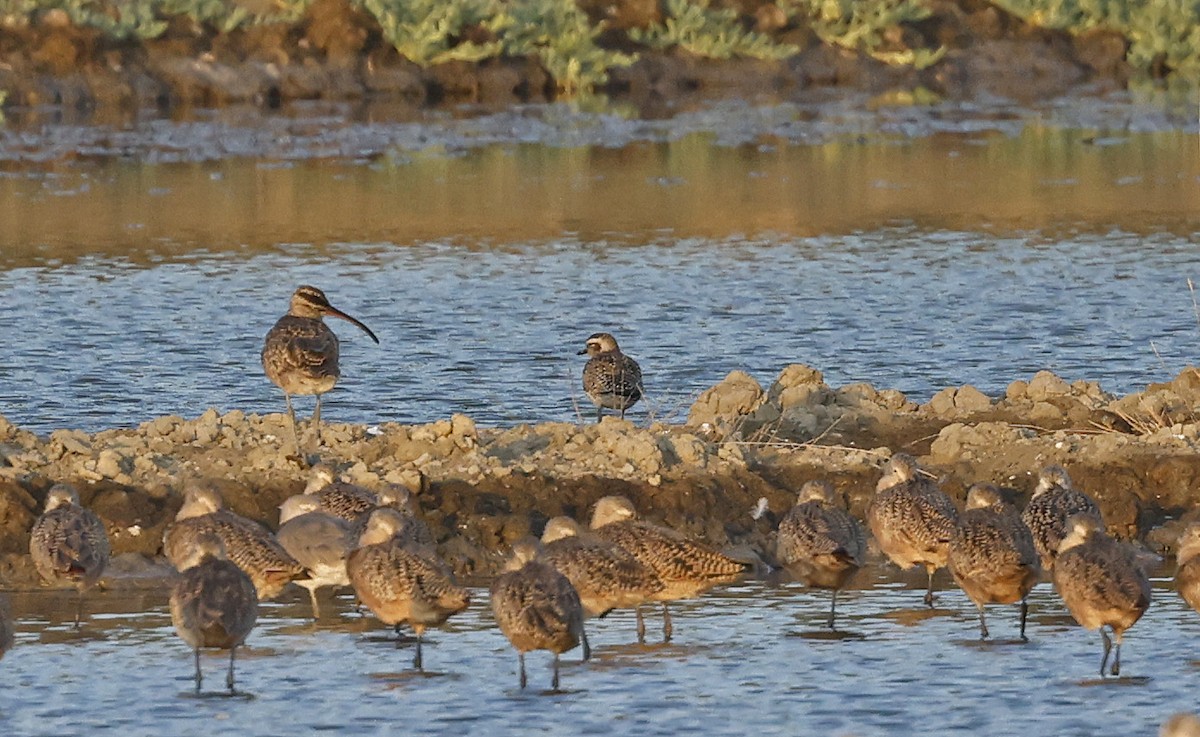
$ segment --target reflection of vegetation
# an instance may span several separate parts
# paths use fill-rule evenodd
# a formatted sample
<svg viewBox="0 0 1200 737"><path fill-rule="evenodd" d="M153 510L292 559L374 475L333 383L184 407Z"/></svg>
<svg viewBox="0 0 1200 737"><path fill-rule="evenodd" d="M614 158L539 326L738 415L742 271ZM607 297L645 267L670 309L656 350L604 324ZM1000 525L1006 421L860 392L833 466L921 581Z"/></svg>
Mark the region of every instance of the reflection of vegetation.
<svg viewBox="0 0 1200 737"><path fill-rule="evenodd" d="M744 29L739 23L737 11L727 8L720 9L710 8L707 0L666 0L666 20L647 29L631 29L630 38L653 48L661 49L678 47L698 56L717 59L726 59L736 56L766 59L780 59L796 54L800 50L795 45L775 43L769 36Z"/></svg>

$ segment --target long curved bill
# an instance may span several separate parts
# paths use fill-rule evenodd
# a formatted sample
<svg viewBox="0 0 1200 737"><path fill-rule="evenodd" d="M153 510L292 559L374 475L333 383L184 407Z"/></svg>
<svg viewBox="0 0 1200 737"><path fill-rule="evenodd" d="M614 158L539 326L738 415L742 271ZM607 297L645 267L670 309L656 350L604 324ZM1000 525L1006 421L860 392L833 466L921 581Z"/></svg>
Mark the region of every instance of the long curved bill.
<svg viewBox="0 0 1200 737"><path fill-rule="evenodd" d="M350 315L332 306L328 306L326 313L327 315L340 318L354 324L367 334L375 343L379 344L380 342L376 335L362 322Z"/></svg>

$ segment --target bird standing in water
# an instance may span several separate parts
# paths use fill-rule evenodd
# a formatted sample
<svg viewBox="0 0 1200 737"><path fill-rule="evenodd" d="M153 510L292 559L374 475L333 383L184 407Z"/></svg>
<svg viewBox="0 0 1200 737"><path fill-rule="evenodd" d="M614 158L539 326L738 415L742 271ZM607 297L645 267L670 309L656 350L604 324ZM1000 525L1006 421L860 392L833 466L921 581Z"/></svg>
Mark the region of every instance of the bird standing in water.
<svg viewBox="0 0 1200 737"><path fill-rule="evenodd" d="M585 348L578 355L588 354L590 358L583 370L583 385L585 392L597 408L597 423L601 420L604 408L620 410L622 420L626 410L642 398L643 390L641 368L635 360L621 352L616 340L610 333L595 333L587 339Z"/></svg>
<svg viewBox="0 0 1200 737"><path fill-rule="evenodd" d="M369 328L357 319L333 307L320 289L306 285L298 288L292 296L288 313L279 319L266 336L261 355L264 371L269 379L283 390L292 427L294 444L299 455L299 437L295 413L291 401L291 395L316 395L316 403L312 421L319 444L321 396L332 389L340 378L339 361L339 342L337 336L321 319L325 316L338 317L360 327L377 345L380 341Z"/></svg>
<svg viewBox="0 0 1200 737"><path fill-rule="evenodd" d="M46 497L44 512L31 529L30 552L35 567L42 578L49 584L74 583L79 593L75 621L76 628L80 623L84 590L98 582L110 559L110 544L104 524L92 511L80 506L77 492L71 485L59 483L53 486Z"/></svg>

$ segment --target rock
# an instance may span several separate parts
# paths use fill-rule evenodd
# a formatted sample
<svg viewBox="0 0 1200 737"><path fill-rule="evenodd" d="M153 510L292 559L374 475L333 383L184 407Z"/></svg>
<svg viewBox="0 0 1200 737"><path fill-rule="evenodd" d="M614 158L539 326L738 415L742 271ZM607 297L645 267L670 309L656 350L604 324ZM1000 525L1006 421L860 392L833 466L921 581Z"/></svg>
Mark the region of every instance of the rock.
<svg viewBox="0 0 1200 737"><path fill-rule="evenodd" d="M745 372L733 370L724 380L702 393L690 409L686 427L701 427L706 424L715 427L732 428L739 418L750 413L763 401L764 393L759 383Z"/></svg>
<svg viewBox="0 0 1200 737"><path fill-rule="evenodd" d="M1036 373L1028 385L1025 393L1027 398L1035 402L1071 394L1071 388L1064 380L1051 372L1043 370Z"/></svg>
<svg viewBox="0 0 1200 737"><path fill-rule="evenodd" d="M929 410L939 417L965 417L978 412L982 412L991 408L991 400L977 389L968 384L958 388L946 388L934 395L927 406Z"/></svg>

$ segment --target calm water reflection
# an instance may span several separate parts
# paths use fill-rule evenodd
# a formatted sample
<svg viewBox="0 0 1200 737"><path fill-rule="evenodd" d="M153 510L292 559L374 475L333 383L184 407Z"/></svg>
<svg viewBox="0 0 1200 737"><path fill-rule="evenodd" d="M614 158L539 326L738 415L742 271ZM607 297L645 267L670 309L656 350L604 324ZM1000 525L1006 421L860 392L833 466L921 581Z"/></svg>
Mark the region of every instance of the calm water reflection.
<svg viewBox="0 0 1200 737"><path fill-rule="evenodd" d="M8 734L209 734L213 731L250 734L533 734L825 734L1154 735L1157 724L1174 711L1195 708L1193 687L1199 665L1186 646L1200 631L1200 617L1184 606L1166 579L1156 579L1153 605L1125 641L1123 678L1097 683L1100 638L1072 624L1047 583L1040 584L1031 596L1030 644L1002 640L1016 633L1016 607L990 608L995 643L979 644L974 609L958 590L944 591L935 616L919 616L920 581L899 581L886 569L867 571L867 589L847 592L839 603L840 625L862 639L814 640L827 612L826 594L750 581L676 608L676 641L666 646L633 646L633 617L621 611L591 625L594 661L564 667L564 694L548 695L549 659L544 653L529 656L531 690L516 688L516 658L486 612L486 591L477 590L477 602L445 631L434 632L425 656L432 673L422 678L410 671L411 646L397 647L375 621L359 622L343 596L336 614L314 628L306 622L307 600L303 593L263 606L260 621L238 663L239 684L253 699L192 698L190 651L173 635L161 592L128 599L116 592L99 595L89 608L97 612L77 635L69 631L70 595L32 594L17 599L18 645L0 664L0 682L5 684L0 716ZM217 653L203 657L207 688L220 689L225 658Z"/></svg>

